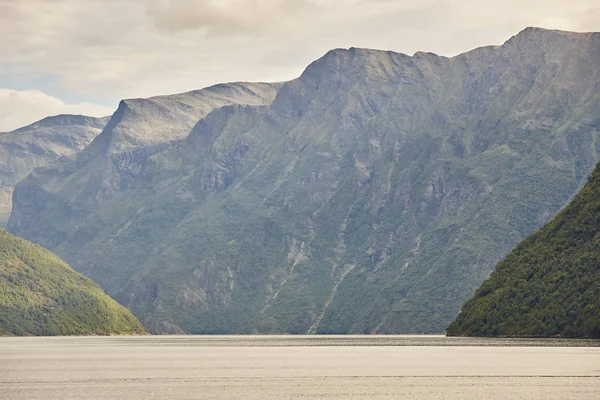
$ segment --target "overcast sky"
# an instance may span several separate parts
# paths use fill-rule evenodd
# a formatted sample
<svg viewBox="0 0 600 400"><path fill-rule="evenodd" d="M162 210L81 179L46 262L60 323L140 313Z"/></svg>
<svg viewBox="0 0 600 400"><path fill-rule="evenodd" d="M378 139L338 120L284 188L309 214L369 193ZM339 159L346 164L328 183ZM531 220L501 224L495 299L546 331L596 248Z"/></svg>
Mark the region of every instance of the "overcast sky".
<svg viewBox="0 0 600 400"><path fill-rule="evenodd" d="M120 99L181 92L229 81L279 81L296 78L308 64L332 48L365 47L392 50L409 54L422 50L452 56L482 45L501 44L527 26L577 31L600 31L600 0L249 0L0 0L0 131L7 131L57 113L78 113L97 116L110 115Z"/></svg>

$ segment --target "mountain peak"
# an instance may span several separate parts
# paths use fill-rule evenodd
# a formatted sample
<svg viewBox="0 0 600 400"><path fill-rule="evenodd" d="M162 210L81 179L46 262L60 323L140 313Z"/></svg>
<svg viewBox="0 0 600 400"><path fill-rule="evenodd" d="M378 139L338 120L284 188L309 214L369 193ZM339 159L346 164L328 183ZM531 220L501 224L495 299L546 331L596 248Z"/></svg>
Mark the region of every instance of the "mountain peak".
<svg viewBox="0 0 600 400"><path fill-rule="evenodd" d="M585 35L592 32L583 32L569 31L557 29L551 29L532 26L529 26L520 31L516 36L522 35L533 34L551 34L549 33L557 34L555 33L566 35Z"/></svg>
<svg viewBox="0 0 600 400"><path fill-rule="evenodd" d="M19 132L33 130L46 127L56 127L70 125L86 126L102 128L108 121L110 117L93 117L75 114L57 114L59 115L49 116L26 126L15 130L12 132Z"/></svg>
<svg viewBox="0 0 600 400"><path fill-rule="evenodd" d="M146 147L163 146L175 140L183 139L190 131L197 121L204 117L213 110L226 105L236 104L259 105L270 105L278 89L281 84L236 82L219 84L201 89L182 93L144 98L125 99L120 102L119 106L98 141L109 147L111 152L115 153L128 152Z"/></svg>
<svg viewBox="0 0 600 400"><path fill-rule="evenodd" d="M301 75L301 79L313 79L318 76L325 76L342 72L373 70L390 70L393 64L401 63L403 60L407 61L412 58L405 54L392 51L373 49L351 47L347 49L341 48L333 49L309 65Z"/></svg>
<svg viewBox="0 0 600 400"><path fill-rule="evenodd" d="M559 38L568 38L572 39L581 38L586 38L595 35L599 35L599 33L589 32L579 32L550 29L535 27L527 27L509 39L506 43L509 43L514 41L531 40L555 40Z"/></svg>

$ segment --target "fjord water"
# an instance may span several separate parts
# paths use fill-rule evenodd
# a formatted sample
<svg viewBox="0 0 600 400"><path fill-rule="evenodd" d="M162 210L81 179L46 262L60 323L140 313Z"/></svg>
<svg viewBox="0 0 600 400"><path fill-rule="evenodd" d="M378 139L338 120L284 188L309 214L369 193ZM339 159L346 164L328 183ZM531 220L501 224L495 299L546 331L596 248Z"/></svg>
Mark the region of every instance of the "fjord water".
<svg viewBox="0 0 600 400"><path fill-rule="evenodd" d="M188 399L451 399L597 399L600 392L600 341L584 340L553 340L446 338L441 336L142 336L138 337L102 337L0 338L0 399L22 400L45 399L126 399L138 400L164 399L179 400Z"/></svg>

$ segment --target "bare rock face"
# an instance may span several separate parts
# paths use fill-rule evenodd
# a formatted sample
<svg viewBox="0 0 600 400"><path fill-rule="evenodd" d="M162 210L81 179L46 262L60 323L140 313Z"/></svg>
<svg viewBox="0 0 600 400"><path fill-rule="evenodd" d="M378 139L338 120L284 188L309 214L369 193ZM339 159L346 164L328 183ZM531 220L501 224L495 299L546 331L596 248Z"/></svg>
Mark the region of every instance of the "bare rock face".
<svg viewBox="0 0 600 400"><path fill-rule="evenodd" d="M36 168L47 164L64 156L70 156L87 146L103 129L110 118L96 118L77 115L59 115L57 116L49 117L27 126L7 133L0 133L0 226L4 226L8 220L12 206L12 196L14 185L26 176Z"/></svg>
<svg viewBox="0 0 600 400"><path fill-rule="evenodd" d="M233 333L264 332L315 333L440 333L504 254L555 214L581 186L597 161L600 120L600 33L583 34L528 28L500 46L483 47L449 59L429 53L404 54L364 49L333 50L309 66L299 78L279 86L253 86L251 101L222 101L186 119L178 115L185 108L150 99L122 103L102 134L73 160L38 169L16 187L9 229L20 235L49 247L127 306L154 332Z"/></svg>

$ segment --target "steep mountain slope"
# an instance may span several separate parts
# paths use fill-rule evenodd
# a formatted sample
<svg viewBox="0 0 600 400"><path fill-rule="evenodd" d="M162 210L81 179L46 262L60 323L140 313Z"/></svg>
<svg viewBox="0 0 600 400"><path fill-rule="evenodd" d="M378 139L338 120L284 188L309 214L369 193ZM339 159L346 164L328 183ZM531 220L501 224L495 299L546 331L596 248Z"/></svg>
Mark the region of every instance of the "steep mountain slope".
<svg viewBox="0 0 600 400"><path fill-rule="evenodd" d="M97 284L75 272L51 252L8 233L0 228L0 335L63 335L110 334L141 334L146 332L140 323L129 311L106 295Z"/></svg>
<svg viewBox="0 0 600 400"><path fill-rule="evenodd" d="M529 336L600 337L600 165L598 165L587 183L575 198L549 223L523 241L499 263L489 279L485 281L472 298L466 302L457 318L447 329L448 335L479 336Z"/></svg>
<svg viewBox="0 0 600 400"><path fill-rule="evenodd" d="M425 52L412 55L363 49L333 50L309 66L299 78L283 85L269 107L231 105L213 109L179 140L134 164L136 169L114 168L112 178L127 185L107 185L87 171L85 162L38 169L15 188L15 206L9 226L12 231L51 248L133 310L153 332L374 332L441 332L456 315L460 307L509 249L549 220L579 188L597 161L600 96L600 35L570 33L529 28L498 47L484 47L449 59ZM113 123L83 153L91 153Z"/></svg>
<svg viewBox="0 0 600 400"><path fill-rule="evenodd" d="M97 118L75 115L57 115L59 116L48 117L35 123L8 133L0 133L0 226L5 226L11 211L11 200L14 185L37 167L45 165L63 156L71 155L87 146L101 131L107 123L109 118Z"/></svg>
<svg viewBox="0 0 600 400"><path fill-rule="evenodd" d="M27 238L42 245L47 248L53 248L67 238L82 219L129 185L135 178L148 157L167 148L173 143L184 138L196 122L214 109L227 105L236 104L262 105L271 103L280 84L262 84L234 83L218 85L205 89L180 94L142 99L123 100L100 135L73 159L61 159L56 163L40 169L31 175L21 191L12 196L20 204L14 211L12 230L22 232L40 232ZM38 193L37 180L44 180L44 193ZM52 210L51 204L63 204ZM39 213L41 207L45 208L44 213ZM64 202L61 196L69 199Z"/></svg>

